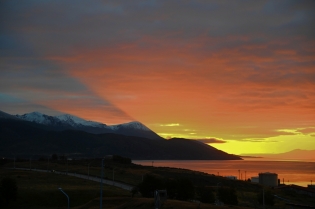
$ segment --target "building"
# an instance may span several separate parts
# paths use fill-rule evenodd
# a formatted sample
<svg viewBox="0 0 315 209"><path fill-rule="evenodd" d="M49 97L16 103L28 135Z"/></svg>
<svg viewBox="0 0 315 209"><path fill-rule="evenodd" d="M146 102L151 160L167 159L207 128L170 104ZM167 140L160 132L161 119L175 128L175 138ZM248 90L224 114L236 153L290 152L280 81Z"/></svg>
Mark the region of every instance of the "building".
<svg viewBox="0 0 315 209"><path fill-rule="evenodd" d="M278 186L278 174L274 173L264 172L266 173L259 173L259 183L265 186L275 187Z"/></svg>
<svg viewBox="0 0 315 209"><path fill-rule="evenodd" d="M251 182L254 183L259 183L259 176L253 176L255 177L251 177Z"/></svg>

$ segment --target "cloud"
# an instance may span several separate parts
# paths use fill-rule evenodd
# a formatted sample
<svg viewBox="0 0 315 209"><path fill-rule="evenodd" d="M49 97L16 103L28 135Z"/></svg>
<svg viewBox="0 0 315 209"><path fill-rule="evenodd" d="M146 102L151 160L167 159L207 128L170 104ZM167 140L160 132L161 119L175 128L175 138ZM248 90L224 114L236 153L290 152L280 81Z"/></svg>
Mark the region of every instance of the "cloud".
<svg viewBox="0 0 315 209"><path fill-rule="evenodd" d="M299 132L305 135L312 134L314 135L315 133L315 127L309 127L305 128L299 128L298 127L297 132Z"/></svg>
<svg viewBox="0 0 315 209"><path fill-rule="evenodd" d="M296 134L285 131L275 131L285 129L295 129L299 127L311 127L314 123L313 113L315 109L315 76L314 67L315 47L313 26L315 22L314 1L250 1L246 2L214 1L183 2L161 1L134 2L120 1L37 1L23 2L2 1L0 8L0 64L0 93L7 95L4 100L9 101L8 96L22 100L18 102L10 101L10 105L5 106L8 110L21 112L25 103L25 110L41 106L56 110L89 116L105 122L114 117L129 119L136 118L150 124L156 124L164 118L170 118L179 123L165 124L165 128L175 126L172 134L179 135L174 130L177 125L185 124L185 128L198 131L198 138L211 135L228 140L259 139ZM256 128L238 128L252 124L256 124Z"/></svg>
<svg viewBox="0 0 315 209"><path fill-rule="evenodd" d="M169 124L161 124L158 126L167 127L177 127L181 125L178 123L171 123Z"/></svg>
<svg viewBox="0 0 315 209"><path fill-rule="evenodd" d="M204 139L198 139L196 140L207 144L210 143L226 143L227 141L221 139L213 138L208 138Z"/></svg>

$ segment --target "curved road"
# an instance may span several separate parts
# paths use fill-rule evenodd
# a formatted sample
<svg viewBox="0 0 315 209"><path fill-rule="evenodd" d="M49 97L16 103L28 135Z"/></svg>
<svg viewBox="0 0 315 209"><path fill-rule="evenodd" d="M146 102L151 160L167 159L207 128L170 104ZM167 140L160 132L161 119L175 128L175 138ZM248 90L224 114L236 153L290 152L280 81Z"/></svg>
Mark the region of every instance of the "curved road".
<svg viewBox="0 0 315 209"><path fill-rule="evenodd" d="M97 182L101 182L101 178L92 176L84 175L85 174L69 173L71 172L66 173L66 172L55 171L52 173L58 174L72 176L88 180ZM118 187L125 190L131 191L133 187L133 186L118 182L109 180L103 178L103 184L111 185L117 187ZM36 169L18 168L11 168L9 169L27 170L35 171L40 172L48 172L50 171L40 169Z"/></svg>

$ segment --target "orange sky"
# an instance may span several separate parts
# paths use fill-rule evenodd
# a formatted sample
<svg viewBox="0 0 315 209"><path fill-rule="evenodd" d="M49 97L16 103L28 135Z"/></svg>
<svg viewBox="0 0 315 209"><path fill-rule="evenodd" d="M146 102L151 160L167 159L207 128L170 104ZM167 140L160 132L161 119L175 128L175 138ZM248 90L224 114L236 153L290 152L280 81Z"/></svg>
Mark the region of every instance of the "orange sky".
<svg viewBox="0 0 315 209"><path fill-rule="evenodd" d="M58 114L65 112L87 119L112 124L136 120L141 122L164 138L179 137L207 140L214 147L234 154L249 153L279 153L297 149L315 149L315 33L311 29L315 22L314 3L308 1L290 2L284 1L272 2L268 1L252 2L245 5L234 2L215 1L187 2L181 5L175 5L169 1L140 3L94 2L89 5L49 1L47 2L15 5L9 2L3 3L4 21L1 22L1 46L0 99L3 105L1 110L14 114L38 111L48 114Z"/></svg>

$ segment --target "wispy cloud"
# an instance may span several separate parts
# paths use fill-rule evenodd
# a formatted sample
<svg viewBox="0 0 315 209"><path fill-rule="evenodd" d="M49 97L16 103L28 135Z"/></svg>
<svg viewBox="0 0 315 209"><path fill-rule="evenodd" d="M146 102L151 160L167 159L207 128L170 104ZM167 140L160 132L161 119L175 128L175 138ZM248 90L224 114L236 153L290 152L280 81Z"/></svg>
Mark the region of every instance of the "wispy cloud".
<svg viewBox="0 0 315 209"><path fill-rule="evenodd" d="M158 126L167 127L177 127L181 125L178 123L171 123L169 124L161 124Z"/></svg>

